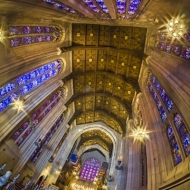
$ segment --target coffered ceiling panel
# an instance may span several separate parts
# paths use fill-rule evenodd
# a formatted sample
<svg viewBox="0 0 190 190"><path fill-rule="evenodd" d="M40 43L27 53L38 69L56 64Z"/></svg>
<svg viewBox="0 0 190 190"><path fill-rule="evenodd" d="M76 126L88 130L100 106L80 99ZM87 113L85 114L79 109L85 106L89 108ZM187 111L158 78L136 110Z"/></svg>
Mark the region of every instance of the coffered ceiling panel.
<svg viewBox="0 0 190 190"><path fill-rule="evenodd" d="M131 105L135 92L139 92L138 82L138 78L144 53L144 45L146 37L146 29L142 28L114 26L110 26L87 24L73 24L73 28L72 32L73 36L73 46L68 50L72 50L73 55L72 63L73 61L73 72L64 79L67 80L73 79L74 83L74 94L67 103L68 105L74 101L75 107L75 113L71 119L70 123L75 120L77 124L82 124L101 121L113 129L120 133L125 133L126 129L126 119L131 116Z"/></svg>
<svg viewBox="0 0 190 190"><path fill-rule="evenodd" d="M99 45L108 46L109 46L110 36L110 28L111 27L107 26L100 25L99 34L100 32L99 39Z"/></svg>
<svg viewBox="0 0 190 190"><path fill-rule="evenodd" d="M109 114L103 111L87 111L89 112L84 112L80 114L77 115L76 122L77 125L89 123L101 121L110 127L114 130L121 134L123 134L123 131L120 123L118 119L116 119Z"/></svg>
<svg viewBox="0 0 190 190"><path fill-rule="evenodd" d="M119 48L134 50L143 52L146 36L146 30L145 28L126 26L109 26L90 24L73 24L73 33L72 31L73 37L73 45L77 45L82 44L80 45L99 46L109 46Z"/></svg>

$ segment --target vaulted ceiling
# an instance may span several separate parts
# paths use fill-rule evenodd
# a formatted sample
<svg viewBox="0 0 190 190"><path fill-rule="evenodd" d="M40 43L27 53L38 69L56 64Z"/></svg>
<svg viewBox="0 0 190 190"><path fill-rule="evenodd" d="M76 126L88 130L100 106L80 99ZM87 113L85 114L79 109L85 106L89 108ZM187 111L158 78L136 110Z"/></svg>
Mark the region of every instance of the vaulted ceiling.
<svg viewBox="0 0 190 190"><path fill-rule="evenodd" d="M84 24L72 24L72 32L73 46L68 49L72 51L72 62L73 72L63 80L67 81L73 78L74 94L67 103L67 106L74 101L75 109L75 113L69 122L72 123L75 119L77 124L81 124L90 123L98 121L102 121L103 122L116 131L122 134L126 132L126 119L131 117L131 103L136 92L139 92L138 79L140 71L142 60L145 56L143 52L146 38L146 28L125 27Z"/></svg>

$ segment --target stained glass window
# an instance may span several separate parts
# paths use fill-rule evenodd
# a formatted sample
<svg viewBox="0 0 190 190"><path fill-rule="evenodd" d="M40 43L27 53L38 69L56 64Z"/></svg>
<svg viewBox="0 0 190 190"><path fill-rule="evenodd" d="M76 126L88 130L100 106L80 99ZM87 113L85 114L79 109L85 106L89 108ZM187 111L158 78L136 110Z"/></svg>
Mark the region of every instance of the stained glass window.
<svg viewBox="0 0 190 190"><path fill-rule="evenodd" d="M177 130L183 145L186 155L189 155L190 153L190 133L189 133L185 124L182 117L179 113L175 113L174 115L173 122Z"/></svg>
<svg viewBox="0 0 190 190"><path fill-rule="evenodd" d="M94 12L99 13L100 11L97 7L92 1L93 0L83 0L83 2L91 8Z"/></svg>
<svg viewBox="0 0 190 190"><path fill-rule="evenodd" d="M185 35L178 40L172 40L172 37L168 35L164 34L159 34L159 35L155 37L155 44L156 44L158 49L161 51L167 52L185 59L190 60L190 49L189 45L190 41L190 33L186 33ZM186 42L187 46L184 46L185 43L183 42ZM174 43L175 41L175 45Z"/></svg>
<svg viewBox="0 0 190 190"><path fill-rule="evenodd" d="M91 158L87 160L84 164L82 170L80 174L80 178L84 180L88 180L93 182L95 178L99 173L100 169L100 163L97 159Z"/></svg>
<svg viewBox="0 0 190 190"><path fill-rule="evenodd" d="M31 121L34 127L36 127L41 122L43 118L47 116L47 115L54 106L59 102L60 98L58 96L58 92L57 92L51 96L46 102L35 111L34 112L31 117ZM29 126L30 121L25 121L18 130L14 133L12 137L14 141L15 141L18 146L20 146L30 134L32 132L32 128L30 127Z"/></svg>
<svg viewBox="0 0 190 190"><path fill-rule="evenodd" d="M141 2L140 0L130 0L130 2L128 10L128 14L131 15L135 15Z"/></svg>
<svg viewBox="0 0 190 190"><path fill-rule="evenodd" d="M171 99L170 99L165 91L161 85L158 81L155 76L152 75L151 78L151 80L153 84L157 90L160 96L164 102L169 112L173 110L174 106L174 104Z"/></svg>
<svg viewBox="0 0 190 190"><path fill-rule="evenodd" d="M109 12L104 2L104 0L96 0L96 1L103 11L103 12L108 13Z"/></svg>
<svg viewBox="0 0 190 190"><path fill-rule="evenodd" d="M38 159L42 152L45 146L47 146L47 145L54 135L59 127L63 121L64 120L63 113L57 120L48 132L44 137L40 143L40 144L35 150L30 157L30 160L35 163Z"/></svg>
<svg viewBox="0 0 190 190"><path fill-rule="evenodd" d="M10 26L9 29L9 34L12 35L28 34L32 34L45 33L52 33L56 30L52 27L40 26Z"/></svg>
<svg viewBox="0 0 190 190"><path fill-rule="evenodd" d="M160 116L162 120L163 123L166 121L167 117L166 113L163 107L161 102L158 97L152 85L152 84L149 83L148 85L149 91L150 91L153 98L156 104L158 110L160 114Z"/></svg>
<svg viewBox="0 0 190 190"><path fill-rule="evenodd" d="M0 111L3 111L20 96L24 96L42 84L46 81L55 76L60 72L62 68L62 64L61 60L57 60L43 66L33 70L25 74L20 76L14 80L6 84L2 87L0 87Z"/></svg>
<svg viewBox="0 0 190 190"><path fill-rule="evenodd" d="M57 1L51 0L41 0L44 2L48 4L52 5L57 8L64 10L70 13L77 14L78 12L73 9L69 7L64 4Z"/></svg>
<svg viewBox="0 0 190 190"><path fill-rule="evenodd" d="M179 164L182 160L182 158L180 150L174 134L173 130L171 126L167 126L167 135L170 145L171 149L174 162L174 166L175 165Z"/></svg>
<svg viewBox="0 0 190 190"><path fill-rule="evenodd" d="M126 0L116 0L116 4L117 8L119 14L121 15L125 14L126 10Z"/></svg>
<svg viewBox="0 0 190 190"><path fill-rule="evenodd" d="M12 38L10 39L11 47L15 47L25 45L37 43L46 42L52 41L54 40L54 36L52 35L48 35L42 36L44 35L39 35L37 36L28 36L20 37Z"/></svg>

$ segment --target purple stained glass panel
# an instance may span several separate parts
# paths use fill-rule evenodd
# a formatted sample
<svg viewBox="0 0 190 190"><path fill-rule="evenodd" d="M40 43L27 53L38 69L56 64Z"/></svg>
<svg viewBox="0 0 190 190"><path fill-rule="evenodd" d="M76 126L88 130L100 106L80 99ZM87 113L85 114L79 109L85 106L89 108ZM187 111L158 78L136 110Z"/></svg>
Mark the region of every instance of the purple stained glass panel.
<svg viewBox="0 0 190 190"><path fill-rule="evenodd" d="M52 33L54 32L54 28L53 27L39 26L10 26L9 29L9 34L12 35L30 34L41 33Z"/></svg>
<svg viewBox="0 0 190 190"><path fill-rule="evenodd" d="M31 161L35 163L38 159L43 149L43 147L47 145L52 138L55 133L63 121L63 115L61 115L54 124L48 132L44 137L41 142L40 146L36 148L36 149L32 154L30 158Z"/></svg>
<svg viewBox="0 0 190 190"><path fill-rule="evenodd" d="M98 174L100 170L100 162L96 159L92 158L88 160L87 160L83 166L83 167L80 174L80 178L84 180L94 181L95 178Z"/></svg>

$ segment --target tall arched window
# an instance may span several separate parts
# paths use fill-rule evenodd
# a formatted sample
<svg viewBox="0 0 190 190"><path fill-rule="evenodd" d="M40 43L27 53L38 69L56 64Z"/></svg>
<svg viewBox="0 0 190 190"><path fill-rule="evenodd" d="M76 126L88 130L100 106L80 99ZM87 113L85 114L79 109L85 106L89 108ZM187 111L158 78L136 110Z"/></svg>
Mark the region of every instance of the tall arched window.
<svg viewBox="0 0 190 190"><path fill-rule="evenodd" d="M57 130L60 126L64 119L64 115L62 114L56 121L54 124L45 136L41 140L39 144L35 150L30 157L30 159L34 164L37 161L41 154L44 148L45 148L56 132Z"/></svg>
<svg viewBox="0 0 190 190"><path fill-rule="evenodd" d="M185 151L186 155L189 155L190 153L190 134L187 129L186 125L185 125L181 115L179 113L175 113L173 118L173 122L177 130L182 143Z"/></svg>
<svg viewBox="0 0 190 190"><path fill-rule="evenodd" d="M161 118L163 123L164 122L165 122L167 118L167 115L164 109L160 100L159 99L157 94L152 85L152 84L149 83L148 85L149 91L150 91L153 98L155 102Z"/></svg>
<svg viewBox="0 0 190 190"><path fill-rule="evenodd" d="M174 134L173 130L171 126L167 126L167 135L171 149L174 162L174 166L175 165L179 164L182 160L182 158L180 150Z"/></svg>
<svg viewBox="0 0 190 190"><path fill-rule="evenodd" d="M168 96L167 94L156 78L156 77L152 75L151 78L151 80L153 84L157 90L160 96L165 104L165 105L167 108L169 112L173 110L174 106L174 104Z"/></svg>
<svg viewBox="0 0 190 190"><path fill-rule="evenodd" d="M185 153L187 157L190 153L190 134L187 129L185 125L181 115L179 113L175 113L173 117L173 121L171 121L174 125L176 129L174 134L174 132L172 126L167 126L167 134L171 149L173 158L174 160L174 164L176 165L182 161L182 157L178 144L176 139L175 134L179 136L183 145L185 152ZM149 77L148 87L155 102L161 116L163 122L165 122L167 117L174 108L174 104L172 100L170 99L165 90L161 85L154 75L150 74ZM164 102L165 106L168 109L164 109L163 104L162 106L162 101ZM164 112L165 120L163 119L161 113Z"/></svg>
<svg viewBox="0 0 190 190"><path fill-rule="evenodd" d="M39 26L10 26L9 29L10 41L11 47L14 47L26 45L36 43L55 41L59 40L60 38L60 32L59 28L55 27Z"/></svg>
<svg viewBox="0 0 190 190"><path fill-rule="evenodd" d="M62 62L61 60L57 60L42 66L31 71L18 77L14 80L12 81L0 88L0 111L4 111L14 100L18 99L19 96L24 96L29 93L36 88L51 78L54 77L61 71L62 67Z"/></svg>
<svg viewBox="0 0 190 190"><path fill-rule="evenodd" d="M34 127L35 129L40 123L47 115L52 109L52 108L56 106L60 100L60 91L62 90L58 90L58 91L54 93L39 107L33 112L30 118L21 125L18 129L12 136L13 139L18 146L20 146L26 139L31 133Z"/></svg>
<svg viewBox="0 0 190 190"><path fill-rule="evenodd" d="M87 160L84 164L82 170L80 174L80 178L84 180L94 181L95 177L99 174L100 168L100 162L96 159L95 158L91 158Z"/></svg>

